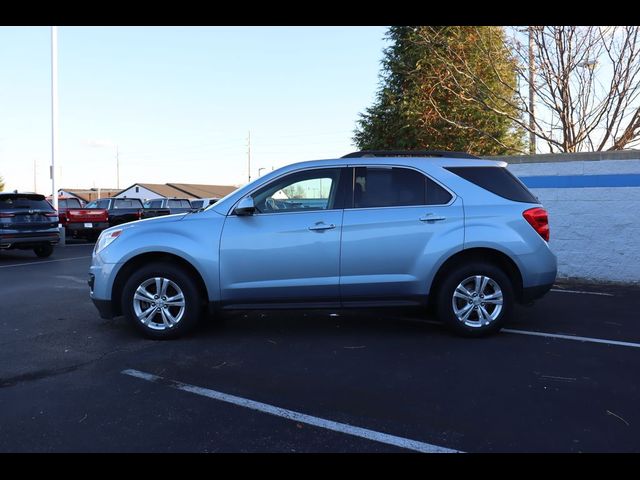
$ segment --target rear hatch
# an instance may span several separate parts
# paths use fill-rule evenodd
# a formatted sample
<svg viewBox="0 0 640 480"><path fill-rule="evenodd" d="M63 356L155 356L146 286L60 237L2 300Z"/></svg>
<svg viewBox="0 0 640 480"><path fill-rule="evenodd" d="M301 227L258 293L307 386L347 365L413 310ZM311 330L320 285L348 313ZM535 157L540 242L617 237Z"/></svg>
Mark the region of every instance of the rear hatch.
<svg viewBox="0 0 640 480"><path fill-rule="evenodd" d="M5 232L8 230L14 230L21 233L35 233L43 231L48 231L53 228L57 228L58 222L57 212L53 208L45 199L44 195L32 194L4 194L0 195L0 226Z"/></svg>
<svg viewBox="0 0 640 480"><path fill-rule="evenodd" d="M101 209L70 209L66 211L67 216L67 220L69 223L73 223L90 222L94 223L99 222L108 222L108 214L107 210Z"/></svg>
<svg viewBox="0 0 640 480"><path fill-rule="evenodd" d="M85 223L108 222L108 212L104 209L83 209L79 201L73 197L68 199L59 199L58 205L60 212L60 217L63 223Z"/></svg>

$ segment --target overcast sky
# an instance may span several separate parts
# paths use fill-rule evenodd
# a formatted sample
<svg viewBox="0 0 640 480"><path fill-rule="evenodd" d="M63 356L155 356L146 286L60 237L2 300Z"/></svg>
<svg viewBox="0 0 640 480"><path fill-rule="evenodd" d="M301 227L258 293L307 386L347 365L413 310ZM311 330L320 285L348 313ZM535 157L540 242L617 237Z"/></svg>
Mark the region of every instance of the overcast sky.
<svg viewBox="0 0 640 480"><path fill-rule="evenodd" d="M260 167L269 169L302 160L340 156L354 150L351 138L358 114L373 102L377 87L386 27L58 27L59 82L59 187L116 188L116 145L120 152L120 188L136 183L176 183L239 184L247 182L247 132L251 129L252 177L257 176ZM49 165L51 160L50 27L0 27L0 174L5 180L5 190L34 190L34 160L36 164L36 188L39 193L50 193Z"/></svg>

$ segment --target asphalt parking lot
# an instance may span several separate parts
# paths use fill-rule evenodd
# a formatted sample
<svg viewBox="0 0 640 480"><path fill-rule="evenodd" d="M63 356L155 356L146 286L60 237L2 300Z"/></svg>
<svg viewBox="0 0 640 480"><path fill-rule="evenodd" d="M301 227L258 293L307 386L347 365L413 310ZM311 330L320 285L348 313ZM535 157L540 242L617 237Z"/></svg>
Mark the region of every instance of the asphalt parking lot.
<svg viewBox="0 0 640 480"><path fill-rule="evenodd" d="M101 320L89 298L86 276L93 245L79 244L57 249L50 259L39 259L31 252L0 252L0 452L399 452L422 451L499 452L640 452L640 288L561 284L533 307L518 307L514 321L501 334L480 340L454 337L436 323L389 312L304 312L236 313L203 325L193 336L170 343L141 339L122 319Z"/></svg>

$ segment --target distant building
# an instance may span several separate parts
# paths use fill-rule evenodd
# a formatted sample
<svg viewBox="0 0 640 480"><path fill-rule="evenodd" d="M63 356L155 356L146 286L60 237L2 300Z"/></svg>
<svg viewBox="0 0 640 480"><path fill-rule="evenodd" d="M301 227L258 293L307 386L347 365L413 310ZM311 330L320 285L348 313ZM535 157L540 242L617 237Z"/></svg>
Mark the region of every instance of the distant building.
<svg viewBox="0 0 640 480"><path fill-rule="evenodd" d="M190 199L209 198L221 198L236 190L239 186L217 185L191 184L174 183L162 184L136 183L125 189L116 193L114 196L120 198L138 198L144 201L153 198L186 198Z"/></svg>
<svg viewBox="0 0 640 480"><path fill-rule="evenodd" d="M144 201L153 198L173 198L178 197L183 198L185 197L185 193L166 184L137 183L118 192L114 196L118 198L138 198Z"/></svg>
<svg viewBox="0 0 640 480"><path fill-rule="evenodd" d="M115 196L120 190L111 188L102 189L102 188L85 189L75 188L60 188L58 191L58 195L64 197L71 197L78 198L82 203L87 203L99 198L106 198Z"/></svg>

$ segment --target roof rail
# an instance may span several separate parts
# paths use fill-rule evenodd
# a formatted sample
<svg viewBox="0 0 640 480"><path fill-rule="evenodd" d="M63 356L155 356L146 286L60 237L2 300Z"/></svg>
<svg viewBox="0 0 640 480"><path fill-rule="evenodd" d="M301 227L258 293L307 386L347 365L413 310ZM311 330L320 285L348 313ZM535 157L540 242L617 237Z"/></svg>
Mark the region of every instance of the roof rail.
<svg viewBox="0 0 640 480"><path fill-rule="evenodd" d="M342 158L382 157L439 157L458 158L479 159L481 158L465 152L452 152L437 150L430 151L408 150L365 150L361 151L353 152L343 156Z"/></svg>

